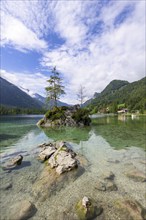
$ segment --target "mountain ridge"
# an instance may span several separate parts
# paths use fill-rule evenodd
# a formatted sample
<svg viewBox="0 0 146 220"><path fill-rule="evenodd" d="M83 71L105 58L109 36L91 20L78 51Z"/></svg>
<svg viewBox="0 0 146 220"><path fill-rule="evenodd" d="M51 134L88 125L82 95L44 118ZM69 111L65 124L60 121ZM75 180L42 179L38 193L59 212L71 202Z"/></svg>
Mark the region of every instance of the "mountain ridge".
<svg viewBox="0 0 146 220"><path fill-rule="evenodd" d="M109 83L105 88L97 97L93 98L90 100L90 104L86 105L86 103L84 104L88 107L92 109L95 107L96 107L96 111L98 111L104 108L112 106L113 104L117 104L125 103L125 106L129 108L131 110L135 110L146 109L146 77L143 78L139 80L131 83L121 80L114 80ZM87 104L89 101L88 99L88 101Z"/></svg>
<svg viewBox="0 0 146 220"><path fill-rule="evenodd" d="M32 108L40 109L42 108L40 104L34 99L26 93L20 89L20 88L9 82L1 77L0 78L0 104L8 107L12 107L27 108L34 109Z"/></svg>
<svg viewBox="0 0 146 220"><path fill-rule="evenodd" d="M42 96L37 93L33 93L28 89L26 89L22 87L18 87L5 79L1 77L0 78L1 91L0 96L0 104L4 106L6 106L12 108L16 107L21 108L26 108L30 109L34 108L39 109L46 108L51 108L53 105L53 101L48 102L47 104L46 99L46 98ZM57 102L58 106L70 106L66 103L62 102L58 100ZM13 96L10 95L13 94Z"/></svg>

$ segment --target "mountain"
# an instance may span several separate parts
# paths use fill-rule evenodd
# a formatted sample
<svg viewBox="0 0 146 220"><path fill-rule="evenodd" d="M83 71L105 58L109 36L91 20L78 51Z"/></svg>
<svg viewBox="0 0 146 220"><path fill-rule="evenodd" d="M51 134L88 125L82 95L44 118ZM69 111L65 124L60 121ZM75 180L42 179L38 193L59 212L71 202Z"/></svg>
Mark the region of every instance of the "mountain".
<svg viewBox="0 0 146 220"><path fill-rule="evenodd" d="M137 110L146 109L146 77L144 77L144 78L138 81L132 83L126 82L128 81L115 80L111 81L102 92L92 99L89 105L88 105L92 110L95 106L97 111L98 111L101 109L109 107L115 104L123 104L124 102L125 106L127 106L129 110Z"/></svg>
<svg viewBox="0 0 146 220"><path fill-rule="evenodd" d="M128 81L118 80L114 80L110 82L102 92L101 95L106 95L110 93L111 93L111 94L115 92L121 88L122 88L130 83Z"/></svg>
<svg viewBox="0 0 146 220"><path fill-rule="evenodd" d="M34 99L19 88L13 84L9 82L1 77L0 78L0 104L5 106L12 107L26 108L35 109L40 109L42 108L40 104Z"/></svg>

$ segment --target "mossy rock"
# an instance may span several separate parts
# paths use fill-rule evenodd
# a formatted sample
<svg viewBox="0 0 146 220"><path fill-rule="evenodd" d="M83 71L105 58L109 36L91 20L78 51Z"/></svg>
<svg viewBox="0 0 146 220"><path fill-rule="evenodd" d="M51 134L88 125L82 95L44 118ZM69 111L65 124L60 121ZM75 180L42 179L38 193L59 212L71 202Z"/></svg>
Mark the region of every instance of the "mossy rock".
<svg viewBox="0 0 146 220"><path fill-rule="evenodd" d="M98 205L94 202L96 201L90 200L90 206L89 204L87 208L82 205L82 200L81 200L76 204L75 209L77 214L80 220L91 220L95 218L97 216L101 214L103 210L101 206L96 206Z"/></svg>
<svg viewBox="0 0 146 220"><path fill-rule="evenodd" d="M62 106L64 107L55 107L52 109L47 111L44 118L44 123L40 124L41 127L41 125L45 127L46 124L46 127L50 127L65 126L89 126L91 122L91 119L90 119L88 110L79 108L68 107Z"/></svg>
<svg viewBox="0 0 146 220"><path fill-rule="evenodd" d="M52 110L48 110L45 115L46 118L52 120L53 121L57 119L65 118L64 111L67 109L65 108L59 107L54 107Z"/></svg>

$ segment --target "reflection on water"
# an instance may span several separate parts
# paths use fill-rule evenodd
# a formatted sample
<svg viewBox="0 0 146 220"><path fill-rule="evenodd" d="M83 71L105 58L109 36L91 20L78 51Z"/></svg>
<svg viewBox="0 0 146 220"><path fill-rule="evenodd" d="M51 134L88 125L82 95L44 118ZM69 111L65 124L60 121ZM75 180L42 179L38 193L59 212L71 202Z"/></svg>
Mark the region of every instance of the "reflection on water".
<svg viewBox="0 0 146 220"><path fill-rule="evenodd" d="M62 128L44 129L43 130L48 137L51 138L56 141L61 140L63 140L76 143L80 143L80 141L87 140L88 140L89 136L90 136L90 132L91 128L89 127L80 128L76 127L72 128L74 127L66 127Z"/></svg>
<svg viewBox="0 0 146 220"><path fill-rule="evenodd" d="M36 124L40 117L38 116L27 116L0 116L0 150L1 150L5 147L10 147L8 146L13 145L19 141L19 139L24 137L26 135L31 131L36 130L40 131L39 130L36 126Z"/></svg>
<svg viewBox="0 0 146 220"><path fill-rule="evenodd" d="M0 145L2 151L6 150L5 146L9 149L11 148L16 149L14 148L20 149L29 148L29 146L38 145L38 143L41 143L48 139L57 141L58 140L63 140L71 142L78 144L82 141L87 141L89 138L91 133L95 133L96 135L100 135L113 147L118 149L121 148L132 146L140 147L145 148L146 122L146 117L139 117L133 118L129 116L123 115L114 116L104 115L97 116L92 118L92 123L91 127L79 128L75 127L75 128L68 127L64 128L52 129L44 129L42 130L37 127L36 124L40 117L14 117L1 117L0 124L0 136L1 140Z"/></svg>
<svg viewBox="0 0 146 220"><path fill-rule="evenodd" d="M59 216L66 211L70 214L72 212L74 204L85 195L92 197L96 200L104 202L111 209L112 202L121 195L121 197L130 195L133 199L142 202L144 205L144 185L135 185L131 187L129 180L123 173L129 169L129 165L125 165L131 163L131 165L135 159L134 165L143 169L143 164L139 161L144 161L144 152L139 148L130 148L118 151L111 147L122 148L128 146L144 147L145 141L145 118L141 117L137 120L133 120L130 116L124 121L112 116L105 116L103 117L93 118L91 127L85 128L77 128L47 129L41 130L35 125L39 118L27 118L23 119L19 118L7 118L6 121L3 119L1 122L0 134L2 138L2 142L6 147L2 147L1 160L1 164L17 154L22 154L24 158L21 166L9 173L1 170L1 195L1 210L0 219L10 219L10 211L15 202L25 199L35 204L38 210L33 218L34 220L45 219L58 219L64 220ZM61 176L61 180L55 181L51 184L51 187L47 189L43 179L41 175L44 171L44 165L37 160L37 156L40 149L37 146L43 142L47 142L51 140L63 140L71 142L73 149L81 157L80 160L85 165L82 167L67 174ZM113 171L116 177L116 183L119 188L118 193L107 193L103 194L97 191L95 186L101 175L107 171ZM44 176L47 183L51 179L47 171ZM8 190L4 190L5 186L11 186ZM112 218L112 215L109 219L115 220L119 217ZM110 214L115 213L114 210L110 210ZM116 164L113 161L117 160L120 162ZM108 209L104 209L104 213L108 211ZM75 219L71 217L65 219Z"/></svg>
<svg viewBox="0 0 146 220"><path fill-rule="evenodd" d="M118 116L118 120L125 122L127 119L128 121L128 117L127 116L123 114L119 114Z"/></svg>
<svg viewBox="0 0 146 220"><path fill-rule="evenodd" d="M131 116L121 115L117 115L119 116L108 116L101 118L97 118L92 120L92 129L97 134L95 135L100 135L113 147L117 149L133 146L139 147L146 148L146 138L145 140L146 134L146 117L140 116L142 117L136 118L139 120L132 120Z"/></svg>

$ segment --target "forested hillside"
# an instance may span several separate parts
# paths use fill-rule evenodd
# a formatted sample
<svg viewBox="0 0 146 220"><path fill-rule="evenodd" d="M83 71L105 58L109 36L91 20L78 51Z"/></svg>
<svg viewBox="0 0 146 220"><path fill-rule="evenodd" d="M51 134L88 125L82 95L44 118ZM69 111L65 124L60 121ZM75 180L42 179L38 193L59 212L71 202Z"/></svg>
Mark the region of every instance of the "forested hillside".
<svg viewBox="0 0 146 220"><path fill-rule="evenodd" d="M96 98L92 99L90 104L87 106L91 109L93 109L93 112L103 111L107 109L108 107L109 111L110 112L114 112L118 106L120 104L124 104L124 106L128 108L129 111L137 110L144 111L146 108L146 77L144 77L144 78L138 81L131 83L126 82L128 81L114 80L112 81Z"/></svg>

